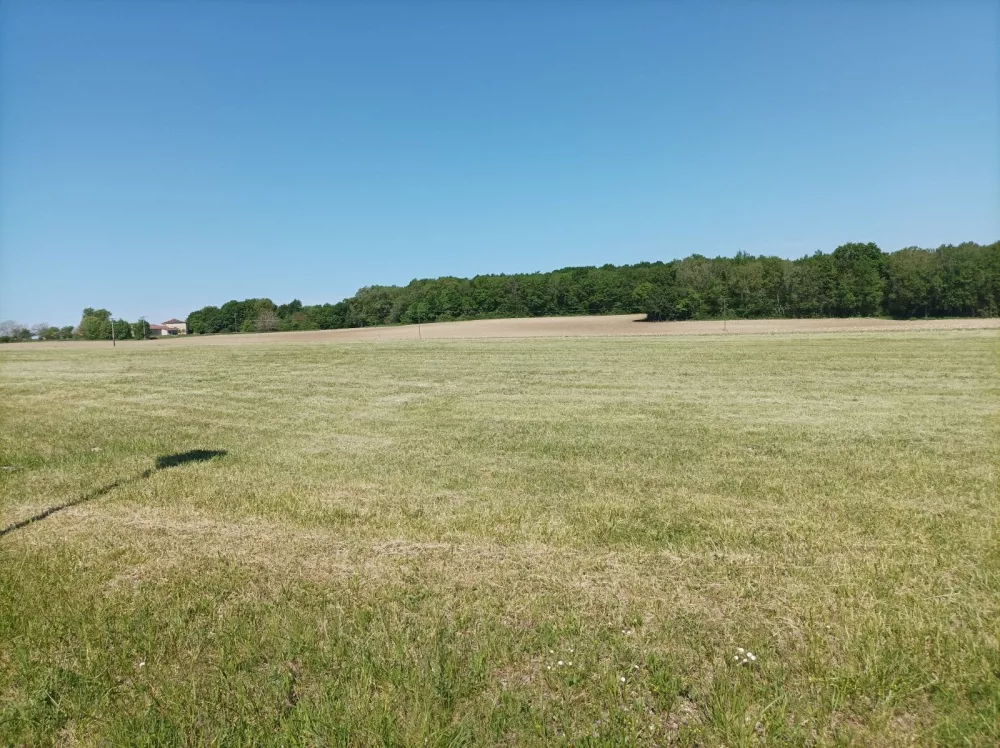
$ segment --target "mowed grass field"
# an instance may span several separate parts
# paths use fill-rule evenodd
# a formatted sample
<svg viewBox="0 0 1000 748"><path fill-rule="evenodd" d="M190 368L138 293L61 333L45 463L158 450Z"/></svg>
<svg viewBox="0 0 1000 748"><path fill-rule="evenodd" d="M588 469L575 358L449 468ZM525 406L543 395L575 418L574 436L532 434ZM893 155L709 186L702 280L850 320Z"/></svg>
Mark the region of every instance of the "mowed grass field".
<svg viewBox="0 0 1000 748"><path fill-rule="evenodd" d="M62 347L1 351L0 534L0 744L6 745L886 745L937 744L992 746L1000 742L1000 507L997 492L1000 413L996 330L887 333L440 342L287 343L283 345Z"/></svg>

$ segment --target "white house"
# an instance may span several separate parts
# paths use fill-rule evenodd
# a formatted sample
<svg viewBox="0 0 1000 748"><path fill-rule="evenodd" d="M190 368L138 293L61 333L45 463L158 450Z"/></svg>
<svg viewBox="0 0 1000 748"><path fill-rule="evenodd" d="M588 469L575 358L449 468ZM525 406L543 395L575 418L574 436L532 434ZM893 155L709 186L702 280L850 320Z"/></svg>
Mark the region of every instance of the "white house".
<svg viewBox="0 0 1000 748"><path fill-rule="evenodd" d="M172 335L187 334L187 326L184 321L174 318L160 324L149 324L151 336L167 336Z"/></svg>
<svg viewBox="0 0 1000 748"><path fill-rule="evenodd" d="M163 327L170 331L168 334L187 334L187 326L185 321L174 318L161 323Z"/></svg>

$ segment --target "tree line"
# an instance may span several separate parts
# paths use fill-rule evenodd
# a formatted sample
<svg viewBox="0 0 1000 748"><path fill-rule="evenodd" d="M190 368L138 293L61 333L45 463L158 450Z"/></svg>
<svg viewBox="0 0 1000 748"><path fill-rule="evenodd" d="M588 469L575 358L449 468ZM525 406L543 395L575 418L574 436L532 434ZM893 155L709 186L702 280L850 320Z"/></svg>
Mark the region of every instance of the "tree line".
<svg viewBox="0 0 1000 748"><path fill-rule="evenodd" d="M197 334L329 329L472 319L599 314L643 313L650 321L695 319L880 316L902 318L1000 316L1000 242L984 245L968 242L930 250L913 247L886 254L874 243L846 243L830 253L819 252L795 260L739 253L734 257L707 258L696 254L679 260L618 266L572 267L550 272L414 280L405 286L367 286L337 304L304 305L298 300L279 305L266 298L230 302L193 311L186 320L190 332ZM77 327L25 326L9 321L0 324L0 341L78 339L101 340L122 339L150 337L147 321L113 320L107 309L86 308Z"/></svg>
<svg viewBox="0 0 1000 748"><path fill-rule="evenodd" d="M969 242L930 250L912 247L886 254L874 243L846 243L830 253L820 252L794 260L738 253L734 258L708 258L696 254L680 260L619 266L573 267L549 272L415 280L404 286L372 286L361 288L354 296L334 304L304 305L298 300L279 305L267 298L233 301L191 312L186 323L194 334L327 329L492 318L601 314L644 313L650 321L699 319L876 316L904 318L1000 315L1000 242L984 246Z"/></svg>
<svg viewBox="0 0 1000 748"><path fill-rule="evenodd" d="M0 322L0 342L28 341L36 338L40 340L57 340L72 339L74 335L74 326L59 327L51 326L46 322L35 324L29 327L12 320Z"/></svg>
<svg viewBox="0 0 1000 748"><path fill-rule="evenodd" d="M90 340L107 340L144 339L150 337L150 325L145 319L141 318L136 322L131 323L123 319L112 320L110 311L104 309L84 308L81 320L75 331L76 338Z"/></svg>
<svg viewBox="0 0 1000 748"><path fill-rule="evenodd" d="M121 319L113 320L109 311L105 309L85 308L78 326L55 327L43 322L28 327L11 320L0 323L0 343L36 340L69 340L73 339L96 340L112 340L112 332L115 339L142 339L150 337L150 325L143 318L133 324Z"/></svg>

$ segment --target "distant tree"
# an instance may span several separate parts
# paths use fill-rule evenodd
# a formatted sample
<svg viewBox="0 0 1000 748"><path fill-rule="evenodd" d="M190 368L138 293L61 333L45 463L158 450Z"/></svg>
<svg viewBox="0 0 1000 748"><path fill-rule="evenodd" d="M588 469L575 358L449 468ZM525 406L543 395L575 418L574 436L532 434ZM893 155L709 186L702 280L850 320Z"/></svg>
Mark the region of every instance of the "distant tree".
<svg viewBox="0 0 1000 748"><path fill-rule="evenodd" d="M834 316L837 312L837 269L832 256L818 251L814 255L802 258L793 262L790 282L791 286L790 296L793 310L797 316L812 317Z"/></svg>
<svg viewBox="0 0 1000 748"><path fill-rule="evenodd" d="M636 286L633 296L639 305L638 310L646 314L649 321L665 321L679 318L677 293L675 285L656 285L648 281L644 281Z"/></svg>
<svg viewBox="0 0 1000 748"><path fill-rule="evenodd" d="M71 325L59 328L59 339L66 340L72 339L74 336L74 327Z"/></svg>
<svg viewBox="0 0 1000 748"><path fill-rule="evenodd" d="M150 337L150 325L144 318L140 318L137 322L132 324L132 339L146 339Z"/></svg>
<svg viewBox="0 0 1000 748"><path fill-rule="evenodd" d="M12 321L8 321L0 324L0 337L4 337L10 341L24 341L31 340L33 334L30 329L19 323Z"/></svg>
<svg viewBox="0 0 1000 748"><path fill-rule="evenodd" d="M78 327L78 333L81 338L92 340L111 339L111 329L110 312L106 309L84 308L81 321Z"/></svg>
<svg viewBox="0 0 1000 748"><path fill-rule="evenodd" d="M989 271L991 246L983 248L971 243L964 243L956 246L946 245L936 250L939 260L937 298L939 314L946 316L973 316L982 313L991 306L990 299L996 297L996 276ZM990 283L991 275L993 283L992 289Z"/></svg>
<svg viewBox="0 0 1000 748"><path fill-rule="evenodd" d="M94 311L92 310L85 310L85 314L82 318L78 328L80 337L90 340L102 340L111 338L111 325L108 317L103 317L93 314L86 314L86 311Z"/></svg>
<svg viewBox="0 0 1000 748"><path fill-rule="evenodd" d="M60 340L60 328L52 326L49 326L39 332L37 337L41 340Z"/></svg>
<svg viewBox="0 0 1000 748"><path fill-rule="evenodd" d="M884 256L876 244L870 242L865 244L853 243L842 245L832 252L838 278L837 291L838 310L842 316L872 316L882 311L883 305L884 283L882 275Z"/></svg>
<svg viewBox="0 0 1000 748"><path fill-rule="evenodd" d="M11 338L14 338L17 334L24 326L20 323L13 320L7 320L0 323L0 336Z"/></svg>
<svg viewBox="0 0 1000 748"><path fill-rule="evenodd" d="M252 323L252 320L247 319L247 304L250 300L242 302L232 300L224 304L217 312L218 325L214 332L241 332L245 323Z"/></svg>
<svg viewBox="0 0 1000 748"><path fill-rule="evenodd" d="M419 301L408 306L405 311L402 311L398 314L400 319L409 323L421 323L435 320L437 316L431 314L429 304L425 301Z"/></svg>
<svg viewBox="0 0 1000 748"><path fill-rule="evenodd" d="M124 320L120 319L113 321L114 333L114 338L118 340L130 339L132 336L132 328L131 324Z"/></svg>
<svg viewBox="0 0 1000 748"><path fill-rule="evenodd" d="M307 315L313 324L319 329L336 329L345 327L346 305L344 301L337 304L327 304L305 307L303 313Z"/></svg>
<svg viewBox="0 0 1000 748"><path fill-rule="evenodd" d="M211 334L236 331L230 326L235 322L234 315L225 315L219 307L209 306L188 315L186 322L188 327L192 334Z"/></svg>
<svg viewBox="0 0 1000 748"><path fill-rule="evenodd" d="M258 313L256 320L256 330L259 332L270 332L278 329L278 317L275 311L264 309Z"/></svg>
<svg viewBox="0 0 1000 748"><path fill-rule="evenodd" d="M301 312L303 308L302 302L295 298L294 300L286 304L279 305L276 310L276 313L279 318L286 319L290 318L295 314Z"/></svg>
<svg viewBox="0 0 1000 748"><path fill-rule="evenodd" d="M992 317L1000 316L1000 241L993 244L983 247L979 253L979 263L981 267L980 284L980 303L976 314Z"/></svg>
<svg viewBox="0 0 1000 748"><path fill-rule="evenodd" d="M897 318L926 317L933 307L937 293L937 277L939 269L939 258L936 252L914 248L907 248L888 255L884 270L886 282L886 308L890 315Z"/></svg>
<svg viewBox="0 0 1000 748"><path fill-rule="evenodd" d="M43 333L49 329L50 325L46 322L38 323L31 326L30 329L31 334L35 337L42 339Z"/></svg>

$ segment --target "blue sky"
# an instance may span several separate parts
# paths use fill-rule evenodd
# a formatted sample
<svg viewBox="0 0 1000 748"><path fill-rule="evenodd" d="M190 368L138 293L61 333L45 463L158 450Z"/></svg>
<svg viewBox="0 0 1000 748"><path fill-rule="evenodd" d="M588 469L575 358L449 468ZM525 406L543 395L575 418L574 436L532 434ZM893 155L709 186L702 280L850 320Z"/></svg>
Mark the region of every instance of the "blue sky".
<svg viewBox="0 0 1000 748"><path fill-rule="evenodd" d="M0 5L0 318L70 325L84 306L107 306L118 316L157 321L238 297L332 303L369 284L404 284L416 277L528 271L747 251L793 257L849 241L876 241L885 249L1000 238L1000 2L544 2L338 2L300 1L58 2L9 0Z"/></svg>

